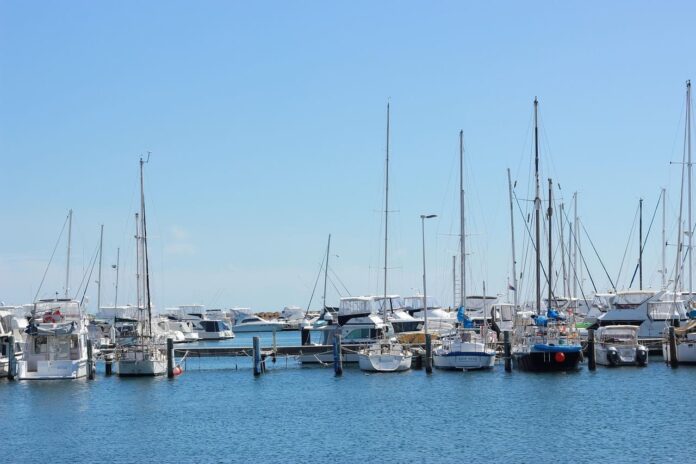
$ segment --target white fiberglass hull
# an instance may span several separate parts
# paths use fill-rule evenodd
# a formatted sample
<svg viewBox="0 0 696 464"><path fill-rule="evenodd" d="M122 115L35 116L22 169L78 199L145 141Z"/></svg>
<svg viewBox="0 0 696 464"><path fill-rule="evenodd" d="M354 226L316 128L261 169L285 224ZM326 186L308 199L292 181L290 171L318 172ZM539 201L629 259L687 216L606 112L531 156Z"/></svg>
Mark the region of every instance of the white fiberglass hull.
<svg viewBox="0 0 696 464"><path fill-rule="evenodd" d="M442 352L433 354L433 363L434 367L442 369L462 369L466 370L481 369L488 369L494 367L495 363L495 353L492 349L481 352Z"/></svg>
<svg viewBox="0 0 696 464"><path fill-rule="evenodd" d="M412 356L409 354L397 353L399 354L358 354L358 361L360 369L364 371L377 372L395 372L407 370L411 368Z"/></svg>
<svg viewBox="0 0 696 464"><path fill-rule="evenodd" d="M618 347L620 348L611 347L597 346L595 349L595 358L597 364L607 366L623 366L646 365L648 364L647 350L643 348L645 354L644 361L639 361L638 348L634 347Z"/></svg>
<svg viewBox="0 0 696 464"><path fill-rule="evenodd" d="M167 366L166 357L160 351L146 352L138 350L125 352L117 363L117 371L119 376L157 376L165 374Z"/></svg>
<svg viewBox="0 0 696 464"><path fill-rule="evenodd" d="M281 323L261 323L257 324L242 324L233 326L233 331L238 333L261 332L279 332L283 330L285 324Z"/></svg>
<svg viewBox="0 0 696 464"><path fill-rule="evenodd" d="M47 361L41 360L33 362L31 368L28 361L18 361L17 367L18 371L18 378L21 380L49 380L72 379L82 378L87 376L87 359L79 360L61 360Z"/></svg>
<svg viewBox="0 0 696 464"><path fill-rule="evenodd" d="M197 332L199 340L218 340L231 339L235 336L232 330L226 330L219 332L211 332L199 331Z"/></svg>
<svg viewBox="0 0 696 464"><path fill-rule="evenodd" d="M696 364L696 341L689 341L676 344L676 355L678 363L691 364ZM663 357L666 363L672 362L668 343L663 343L662 346Z"/></svg>

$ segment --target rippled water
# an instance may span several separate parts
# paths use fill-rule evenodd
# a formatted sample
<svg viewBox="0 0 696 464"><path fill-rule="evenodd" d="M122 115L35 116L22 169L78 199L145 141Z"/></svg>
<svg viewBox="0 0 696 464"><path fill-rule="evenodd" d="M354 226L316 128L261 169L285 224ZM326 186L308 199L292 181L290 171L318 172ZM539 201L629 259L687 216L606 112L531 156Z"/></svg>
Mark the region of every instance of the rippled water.
<svg viewBox="0 0 696 464"><path fill-rule="evenodd" d="M423 370L392 374L366 374L350 366L336 379L331 368L301 367L293 360L282 358L260 378L253 378L249 360L188 360L186 373L177 379L122 379L104 376L100 365L97 380L12 382L0 379L0 416L5 431L2 462L267 462L518 462L694 462L695 458L690 445L696 401L692 392L696 382L696 368L668 369L659 358L651 358L649 368L587 369L571 374L506 374L500 365L490 372L436 372L428 377ZM297 333L280 333L277 343L294 344L300 341ZM250 346L250 335L242 334L229 344ZM263 345L270 345L271 336L263 336Z"/></svg>

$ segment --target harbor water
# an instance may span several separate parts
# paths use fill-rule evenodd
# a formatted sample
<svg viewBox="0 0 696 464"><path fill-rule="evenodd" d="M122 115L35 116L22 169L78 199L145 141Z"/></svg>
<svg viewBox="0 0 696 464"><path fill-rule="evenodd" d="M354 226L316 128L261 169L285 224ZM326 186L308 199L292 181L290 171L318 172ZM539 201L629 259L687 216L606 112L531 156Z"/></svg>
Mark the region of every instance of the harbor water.
<svg viewBox="0 0 696 464"><path fill-rule="evenodd" d="M651 357L649 367L587 370L586 363L578 373L554 374L505 373L501 364L486 372L453 372L413 370L397 374L369 374L347 365L343 377L335 377L331 367L302 367L292 358L278 358L264 374L254 379L248 359L187 359L185 373L175 379L105 377L102 364L95 381L0 381L0 416L5 427L2 463L45 462L56 463L89 462L139 463L144 462L283 462L324 463L377 462L390 463L425 462L512 462L516 463L569 462L694 462L689 442L696 401L690 392L696 382L696 368L669 369L659 357ZM299 344L298 332L279 333L277 344ZM236 339L216 345L251 346L251 334L239 334ZM262 345L271 346L271 334L262 334Z"/></svg>

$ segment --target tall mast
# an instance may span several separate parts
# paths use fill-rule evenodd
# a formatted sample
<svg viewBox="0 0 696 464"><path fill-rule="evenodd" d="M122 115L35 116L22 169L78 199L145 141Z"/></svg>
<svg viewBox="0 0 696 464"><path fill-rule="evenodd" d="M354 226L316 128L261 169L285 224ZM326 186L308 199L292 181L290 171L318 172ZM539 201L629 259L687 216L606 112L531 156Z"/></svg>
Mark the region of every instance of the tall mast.
<svg viewBox="0 0 696 464"><path fill-rule="evenodd" d="M539 177L539 157L538 134L538 101L535 96L534 105L534 133L535 155L535 229L536 235L535 239L536 259L536 312L540 315L541 301L541 257L540 222L540 217L541 203Z"/></svg>
<svg viewBox="0 0 696 464"><path fill-rule="evenodd" d="M142 158L140 160L140 174L141 196L141 208L143 257L145 269L145 279L144 296L147 305L148 323L148 335L152 336L152 316L150 292L149 269L149 264L147 242L147 234L145 208L144 186L143 177L143 166L144 162Z"/></svg>
<svg viewBox="0 0 696 464"><path fill-rule="evenodd" d="M140 234L140 218L138 213L135 213L135 223L136 231L135 235L136 243L136 271L137 303L137 307L139 310L142 309L141 289L141 257Z"/></svg>
<svg viewBox="0 0 696 464"><path fill-rule="evenodd" d="M643 290L643 270L642 259L643 245L642 247L643 234L642 230L643 226L643 219L642 214L643 200L644 199L640 198L639 203L639 290Z"/></svg>
<svg viewBox="0 0 696 464"><path fill-rule="evenodd" d="M327 286L328 274L329 260L330 252L331 234L329 234L326 254L325 269L324 283L323 298L323 305L325 310L327 306L326 303L326 298Z"/></svg>
<svg viewBox="0 0 696 464"><path fill-rule="evenodd" d="M509 190L510 214L511 233L512 251L512 272L513 276L512 280L514 304L515 311L517 310L518 302L517 283L516 260L515 242L514 225L513 203L512 188L512 184L511 180L510 169L507 169Z"/></svg>
<svg viewBox="0 0 696 464"><path fill-rule="evenodd" d="M661 253L662 257L661 262L661 289L664 290L666 289L666 189L662 187L662 242Z"/></svg>
<svg viewBox="0 0 696 464"><path fill-rule="evenodd" d="M547 305L549 309L552 308L552 295L553 297L552 278L553 274L552 259L553 255L552 250L552 218L553 210L552 183L552 179L548 178L548 192L549 196L548 201L548 209L547 213L548 217L548 268L548 301Z"/></svg>
<svg viewBox="0 0 696 464"><path fill-rule="evenodd" d="M579 299L578 288L578 282L579 280L577 268L579 243L580 237L579 222L577 208L577 200L578 192L574 192L573 198L574 206L574 224L573 228L574 232L573 249L573 296Z"/></svg>
<svg viewBox="0 0 696 464"><path fill-rule="evenodd" d="M117 248L117 256L116 271L116 275L115 292L114 307L115 311L116 311L118 299L118 287L119 283L120 257L120 248Z"/></svg>
<svg viewBox="0 0 696 464"><path fill-rule="evenodd" d="M467 294L466 289L466 239L465 216L465 195L463 183L464 171L463 157L464 153L463 144L463 130L460 130L459 138L460 158L460 248L461 252L460 263L460 306L466 310L466 298Z"/></svg>
<svg viewBox="0 0 696 464"><path fill-rule="evenodd" d="M561 213L559 218L560 228L560 236L561 258L561 266L563 282L563 295L567 297L569 294L567 286L567 277L565 257L565 246L564 223L564 204L560 202L560 209Z"/></svg>
<svg viewBox="0 0 696 464"><path fill-rule="evenodd" d="M67 251L66 270L65 293L65 298L68 299L69 297L69 287L70 269L71 247L71 241L72 219L73 212L71 208L69 211L68 226L68 236Z"/></svg>
<svg viewBox="0 0 696 464"><path fill-rule="evenodd" d="M690 296L693 290L692 283L692 237L693 233L692 210L692 170L691 147L691 96L690 92L691 86L689 79L687 82L686 134L687 154L688 180L688 258L689 284L688 288Z"/></svg>
<svg viewBox="0 0 696 464"><path fill-rule="evenodd" d="M99 267L98 272L97 305L97 311L99 311L101 307L101 298L102 276L102 265L103 243L103 232L104 228L103 223L100 228L100 233L99 256Z"/></svg>
<svg viewBox="0 0 696 464"><path fill-rule="evenodd" d="M456 291L456 255L453 255L452 258L452 295L453 296L452 305L453 308L457 306Z"/></svg>
<svg viewBox="0 0 696 464"><path fill-rule="evenodd" d="M384 290L383 313L385 321L386 323L387 315L387 292L388 248L388 223L389 201L389 152L390 130L390 102L387 105L386 147L385 190L385 226L384 249Z"/></svg>

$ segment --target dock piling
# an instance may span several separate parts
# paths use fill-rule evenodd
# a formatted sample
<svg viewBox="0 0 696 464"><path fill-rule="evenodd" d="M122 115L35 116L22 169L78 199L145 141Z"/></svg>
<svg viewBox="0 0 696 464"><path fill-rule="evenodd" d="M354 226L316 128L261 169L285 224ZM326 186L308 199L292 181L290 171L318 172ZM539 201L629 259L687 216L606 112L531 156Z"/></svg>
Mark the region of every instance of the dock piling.
<svg viewBox="0 0 696 464"><path fill-rule="evenodd" d="M107 376L111 376L113 372L113 357L110 355L106 355L104 361L105 359L105 375Z"/></svg>
<svg viewBox="0 0 696 464"><path fill-rule="evenodd" d="M341 376L343 372L343 361L342 357L341 336L340 334L336 334L333 341L333 360L334 366L335 376Z"/></svg>
<svg viewBox="0 0 696 464"><path fill-rule="evenodd" d="M432 374L432 339L431 334L427 333L425 335L425 363L424 361L426 374Z"/></svg>
<svg viewBox="0 0 696 464"><path fill-rule="evenodd" d="M8 380L15 380L16 368L15 345L15 340L13 335L8 336L8 347L7 351L8 357Z"/></svg>
<svg viewBox="0 0 696 464"><path fill-rule="evenodd" d="M311 334L309 329L307 328L302 328L301 331L301 345L303 346L311 344Z"/></svg>
<svg viewBox="0 0 696 464"><path fill-rule="evenodd" d="M677 349L675 328L673 325L668 328L669 346L669 361L670 367L674 368L678 368Z"/></svg>
<svg viewBox="0 0 696 464"><path fill-rule="evenodd" d="M592 371L596 370L596 362L595 339L595 329L588 329L588 345L587 349L588 355L588 370Z"/></svg>
<svg viewBox="0 0 696 464"><path fill-rule="evenodd" d="M511 359L511 348L510 331L503 331L504 339L504 366L505 372L512 372Z"/></svg>
<svg viewBox="0 0 696 464"><path fill-rule="evenodd" d="M272 335L272 355L271 359L273 364L277 363L276 362L277 347L276 336L276 330L273 330Z"/></svg>
<svg viewBox="0 0 696 464"><path fill-rule="evenodd" d="M87 375L89 380L93 380L95 377L95 364L93 356L93 351L92 340L88 339L87 342Z"/></svg>
<svg viewBox="0 0 696 464"><path fill-rule="evenodd" d="M166 351L167 363L167 378L174 378L174 353L173 338L169 337L167 340L167 347Z"/></svg>
<svg viewBox="0 0 696 464"><path fill-rule="evenodd" d="M261 356L260 339L258 336L253 336L253 375L257 376L261 375L263 369Z"/></svg>

